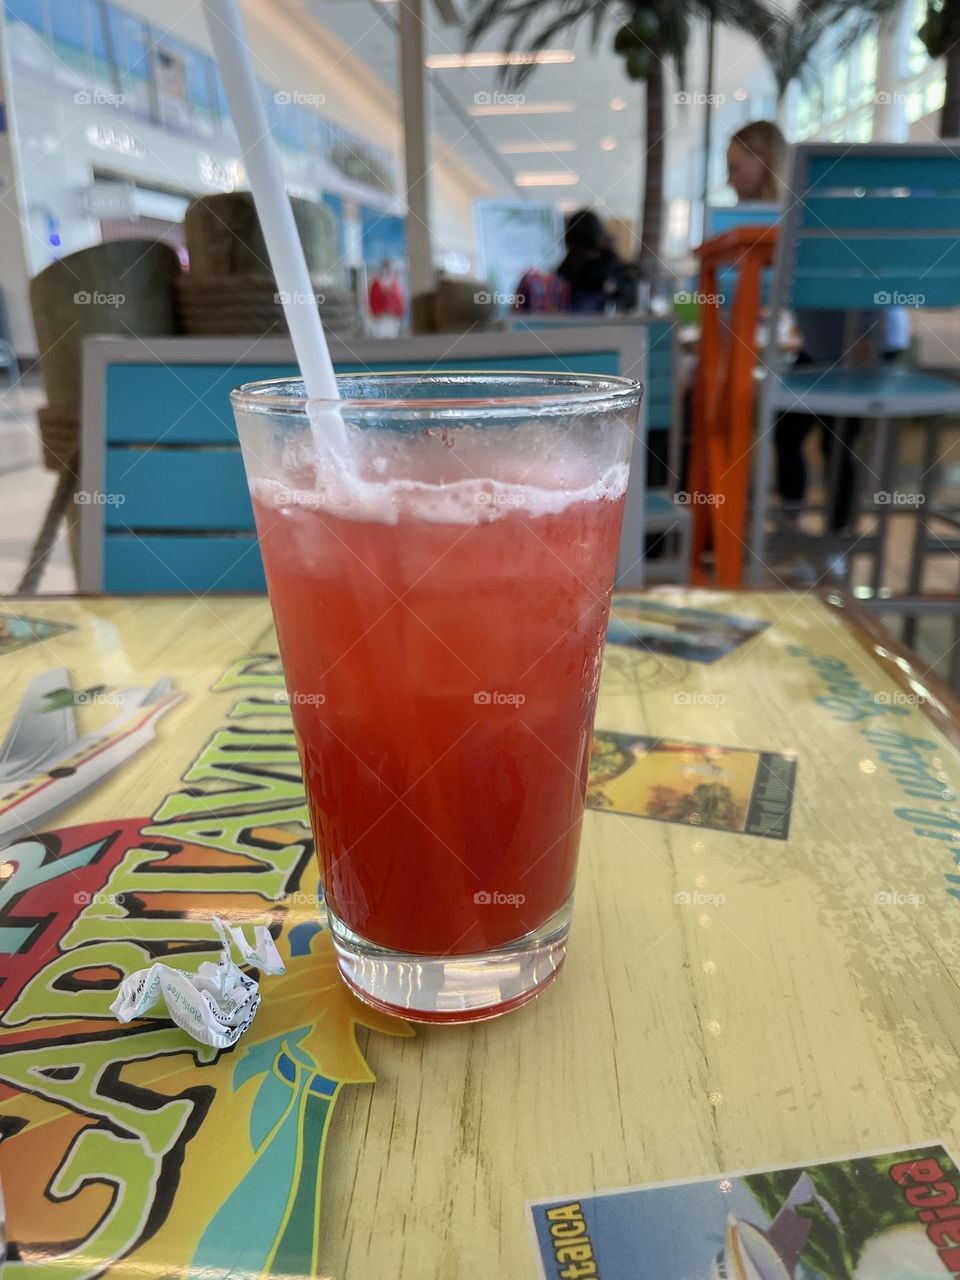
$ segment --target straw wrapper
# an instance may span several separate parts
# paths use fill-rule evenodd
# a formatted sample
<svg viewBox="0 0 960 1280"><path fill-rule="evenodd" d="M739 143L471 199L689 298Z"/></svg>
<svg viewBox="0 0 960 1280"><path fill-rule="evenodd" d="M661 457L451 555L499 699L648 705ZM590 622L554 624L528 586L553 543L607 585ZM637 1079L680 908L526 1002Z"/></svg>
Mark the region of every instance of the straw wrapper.
<svg viewBox="0 0 960 1280"><path fill-rule="evenodd" d="M159 1004L165 1011L152 1016L168 1017L197 1041L219 1049L231 1047L252 1022L260 1002L259 983L241 971L231 958L231 946L236 946L244 964L255 965L268 975L283 974L284 966L267 927L256 925L254 946L248 944L240 928L228 926L214 916L213 922L220 936L223 947L219 961L202 963L195 974L158 962L132 974L123 981L110 1008L121 1023L149 1015Z"/></svg>

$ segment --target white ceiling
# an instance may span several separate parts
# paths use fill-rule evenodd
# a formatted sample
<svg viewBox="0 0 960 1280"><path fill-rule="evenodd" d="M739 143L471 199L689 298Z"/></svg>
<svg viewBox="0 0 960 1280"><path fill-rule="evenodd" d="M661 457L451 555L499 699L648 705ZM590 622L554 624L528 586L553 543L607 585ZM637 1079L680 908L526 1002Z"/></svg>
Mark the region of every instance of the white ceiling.
<svg viewBox="0 0 960 1280"><path fill-rule="evenodd" d="M573 111L551 114L518 114L471 117L476 94L503 92L496 68L432 70L431 109L435 133L491 186L495 195L595 206L610 214L633 218L638 205L643 171L643 89L626 77L621 59L610 50L615 24L610 24L595 52L584 34L555 42L558 48L572 49L576 58L571 64L538 66L523 88L527 106L539 102L572 103ZM307 0L316 22L332 31L392 93L398 93L398 61L393 4L370 0ZM758 48L734 32L718 32L714 92L725 96L723 104L712 108L714 136L720 141L752 115L751 104L765 97L769 106L770 80ZM697 171L706 106L675 106L672 83L668 91L668 194L696 194L701 180ZM431 1L427 0L427 53L463 53L463 28L443 25ZM706 41L702 30L692 40L684 90L705 92ZM511 179L530 172L575 172L578 185L518 188ZM541 145L555 142L574 143L575 150L554 154L499 154L505 144ZM479 49L502 49L495 35L483 41ZM615 98L626 99L627 109L613 111L608 103ZM600 140L614 139L616 149L602 150ZM456 0L462 13L465 0Z"/></svg>

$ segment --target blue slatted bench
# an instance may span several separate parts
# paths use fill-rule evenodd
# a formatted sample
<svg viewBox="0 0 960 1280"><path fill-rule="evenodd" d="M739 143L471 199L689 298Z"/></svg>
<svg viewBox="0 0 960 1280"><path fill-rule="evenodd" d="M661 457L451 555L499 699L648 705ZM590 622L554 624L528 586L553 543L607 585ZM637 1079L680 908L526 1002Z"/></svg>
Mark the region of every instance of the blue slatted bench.
<svg viewBox="0 0 960 1280"><path fill-rule="evenodd" d="M879 492L895 489L899 425L915 417L928 417L919 504L912 510L916 525L907 596L919 595L925 556L939 548L928 532L939 456L938 421L943 414L960 414L960 382L924 371L885 367L875 360L867 368L853 367L849 358L829 370L810 367L783 372L776 358L775 337L779 315L784 309L882 313L888 307L901 306L914 313L925 307L954 307L960 302L960 156L952 142L914 145L804 143L795 149L789 188L792 195L778 240L766 378L755 449L754 502L751 537L752 577L761 580L766 555L768 499L773 473L773 429L777 416L784 411L867 418L874 423L876 464L869 484ZM883 557L889 514L906 512L889 502L874 506L876 533L852 541L852 549L873 551L872 588L876 594L882 585ZM955 512L936 512L938 516L960 526ZM960 679L960 662L953 669Z"/></svg>
<svg viewBox="0 0 960 1280"><path fill-rule="evenodd" d="M105 496L80 506L80 586L83 591L117 593L191 593L263 591L265 582L228 392L242 383L297 375L289 343L276 339L151 339L152 362L141 341L93 339L85 346L81 493ZM570 372L640 376L643 336L637 329L607 327L584 334L569 331L550 335L484 334L330 344L337 372L462 369ZM635 547L642 546L643 449L636 450L620 568L625 586L641 585Z"/></svg>

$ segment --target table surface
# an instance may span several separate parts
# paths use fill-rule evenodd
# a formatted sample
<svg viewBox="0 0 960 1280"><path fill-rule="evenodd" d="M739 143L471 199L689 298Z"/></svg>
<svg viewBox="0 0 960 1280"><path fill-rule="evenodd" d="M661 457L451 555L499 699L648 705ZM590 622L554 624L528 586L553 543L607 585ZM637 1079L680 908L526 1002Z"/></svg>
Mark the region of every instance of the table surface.
<svg viewBox="0 0 960 1280"><path fill-rule="evenodd" d="M960 1150L960 955L955 790L960 770L956 709L878 631L866 632L842 601L792 595L667 592L656 598L770 621L771 627L709 664L617 646L608 648L596 727L796 755L798 772L788 839L772 839L598 811L587 813L569 962L539 1001L499 1020L467 1027L414 1029L365 1009L336 982L328 936L317 924L316 882L267 602L257 598L33 600L0 604L0 738L9 730L30 681L87 691L75 707L81 734L141 700L129 690L159 685L117 735L43 775L21 807L43 839L8 826L0 866L0 1165L11 1239L27 1267L7 1262L5 1278L53 1256L72 1260L44 1276L140 1275L301 1273L345 1280L532 1280L540 1275L525 1205L534 1200L941 1140ZM215 954L210 915L276 922L287 975L262 979L263 1004L251 1028L231 1051L206 1050L163 1021L117 1025L107 1010L119 977L156 959ZM41 623L15 648L13 614ZM0 794L9 789L11 761L0 752Z"/></svg>

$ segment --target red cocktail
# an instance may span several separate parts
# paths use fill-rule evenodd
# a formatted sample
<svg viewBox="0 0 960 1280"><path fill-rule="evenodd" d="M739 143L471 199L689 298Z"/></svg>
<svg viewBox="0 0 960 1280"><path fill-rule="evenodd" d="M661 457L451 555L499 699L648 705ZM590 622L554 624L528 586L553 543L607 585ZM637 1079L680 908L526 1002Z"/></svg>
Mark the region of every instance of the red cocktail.
<svg viewBox="0 0 960 1280"><path fill-rule="evenodd" d="M532 996L554 974L563 957L575 872L594 710L639 388L618 380L465 374L458 381L402 376L347 380L343 411L352 439L351 474L342 474L341 460L317 457L323 439L295 409L270 413L268 393L244 388L235 401L330 920L345 978L364 998L414 1017L451 1020L490 1015ZM350 394L371 395L383 398L365 406Z"/></svg>

